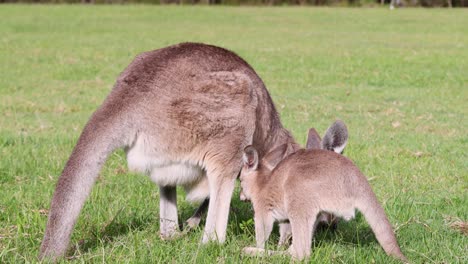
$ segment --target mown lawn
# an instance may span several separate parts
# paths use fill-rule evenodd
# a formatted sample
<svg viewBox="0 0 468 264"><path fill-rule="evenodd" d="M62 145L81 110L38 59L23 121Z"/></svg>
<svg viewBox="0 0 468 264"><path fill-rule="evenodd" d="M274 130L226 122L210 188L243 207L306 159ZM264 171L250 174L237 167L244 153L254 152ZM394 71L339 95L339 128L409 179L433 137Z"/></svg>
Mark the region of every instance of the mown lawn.
<svg viewBox="0 0 468 264"><path fill-rule="evenodd" d="M0 5L0 263L35 262L46 221L47 212L56 181L86 121L109 92L117 76L137 53L185 41L205 42L229 48L246 59L264 80L281 114L284 125L291 130L300 143L304 143L307 129L314 126L322 133L336 118L346 121L350 132L350 140L345 154L354 160L368 177L396 230L397 237L404 252L413 263L467 263L468 179L468 162L466 152L468 145L468 10L417 9L291 8L239 7L101 6ZM255 243L251 206L240 202L236 191L232 204L226 245L200 246L202 228L174 241L162 242L158 234L158 188L145 176L128 174L124 153L119 150L106 164L73 232L70 260L78 262L188 263L290 262L287 257L249 259L240 254L241 248ZM315 238L311 263L388 263L394 261L385 255L362 217L358 215L357 220L340 224L336 232L319 231ZM183 221L193 213L195 206L185 202L183 192L179 192L180 217ZM278 238L276 234L271 241L272 249Z"/></svg>

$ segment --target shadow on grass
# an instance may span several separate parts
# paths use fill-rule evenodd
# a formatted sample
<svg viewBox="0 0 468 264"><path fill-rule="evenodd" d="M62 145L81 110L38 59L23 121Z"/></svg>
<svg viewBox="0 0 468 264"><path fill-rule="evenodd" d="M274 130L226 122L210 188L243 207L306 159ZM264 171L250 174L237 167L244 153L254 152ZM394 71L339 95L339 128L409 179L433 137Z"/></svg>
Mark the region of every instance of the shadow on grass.
<svg viewBox="0 0 468 264"><path fill-rule="evenodd" d="M361 213L357 213L355 218L347 222L341 219L339 221L335 229L331 228L324 227L320 229L317 229L314 235L314 246L318 246L322 243L335 243L348 244L361 246L369 246L373 245L378 242L374 235L372 230Z"/></svg>
<svg viewBox="0 0 468 264"><path fill-rule="evenodd" d="M357 212L356 217L350 221L347 222L341 219L338 221L337 225L330 225L322 224L317 227L313 235L313 247L320 247L321 243L329 244L333 243L353 245L363 247L372 246L379 243L378 242L372 230L361 213ZM249 204L244 203L232 208L236 211L241 211L230 218L230 225L234 224L238 227L232 228L232 231L235 236L247 233L251 236L255 237L254 225L253 221L248 222L253 216L253 212ZM270 240L271 245L276 245L279 239L279 226L275 224ZM249 223L248 228L239 228L240 223Z"/></svg>
<svg viewBox="0 0 468 264"><path fill-rule="evenodd" d="M71 248L68 255L73 258L82 253L91 251L96 248L104 241L105 244L110 243L120 236L127 234L131 232L138 231L146 229L149 225L153 225L155 221L154 217L151 215L146 215L134 218L129 219L127 218L119 220L117 219L119 215L122 210L120 210L109 223L102 227L99 231L95 232L91 232L88 237L80 240L77 245Z"/></svg>
<svg viewBox="0 0 468 264"><path fill-rule="evenodd" d="M81 239L75 247L71 248L68 255L71 259L75 258L84 253L90 252L104 244L108 244L113 242L119 237L135 231L141 231L155 224L159 225L153 214L149 214L137 216L130 216L118 217L123 209L121 209L116 214L111 221L96 232L91 231L88 237ZM324 225L316 229L313 240L313 248L318 247L323 243L327 244L331 243L348 244L363 247L371 246L378 242L375 237L371 229L361 214L357 213L356 218L348 222L340 220L336 227ZM228 232L234 237L251 236L253 240L255 236L253 217L253 211L250 203L246 203L234 198L231 204ZM182 203L180 207L181 211L180 221L182 225L193 214L198 207L197 205L191 205ZM279 231L276 224L270 240L275 246L279 238ZM199 227L189 232L202 232L206 218L206 212L202 217ZM93 231L99 228L94 228Z"/></svg>
<svg viewBox="0 0 468 264"><path fill-rule="evenodd" d="M108 223L103 225L101 228L95 226L89 227L89 232L85 237L80 239L79 242L68 251L69 259L73 259L84 253L92 251L104 244L109 244L116 240L119 237L132 232L143 230L153 225L159 225L159 220L153 214L139 215L141 216L128 215L120 216L124 208L121 208ZM232 229L236 235L244 233L238 228L241 222L251 219L253 215L250 203L242 202L234 198L231 207L229 222L228 224L236 227ZM179 215L180 230L184 231L186 220L191 217L198 207L198 205L191 204L187 202L183 202L179 204L180 217ZM199 232L203 231L206 220L206 211L202 217L198 228L188 231L188 233Z"/></svg>

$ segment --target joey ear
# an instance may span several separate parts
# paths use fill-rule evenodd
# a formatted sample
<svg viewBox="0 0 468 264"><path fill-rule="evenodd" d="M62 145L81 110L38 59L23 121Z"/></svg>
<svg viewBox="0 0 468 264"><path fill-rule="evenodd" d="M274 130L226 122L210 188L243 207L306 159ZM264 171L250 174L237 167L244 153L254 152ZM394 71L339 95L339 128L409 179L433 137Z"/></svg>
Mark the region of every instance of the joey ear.
<svg viewBox="0 0 468 264"><path fill-rule="evenodd" d="M273 170L285 157L294 152L294 147L290 144L284 144L275 148L264 157L263 160L266 166L271 170Z"/></svg>
<svg viewBox="0 0 468 264"><path fill-rule="evenodd" d="M244 147L243 161L244 165L250 170L256 170L258 166L258 153L256 149L251 145L250 145L245 148Z"/></svg>
<svg viewBox="0 0 468 264"><path fill-rule="evenodd" d="M322 148L324 149L333 151L338 153L342 153L347 143L348 139L348 131L346 126L343 121L339 120L337 120L328 128L323 138L322 144Z"/></svg>
<svg viewBox="0 0 468 264"><path fill-rule="evenodd" d="M309 131L306 145L306 149L321 149L321 140L320 136L317 131L313 128L310 128Z"/></svg>

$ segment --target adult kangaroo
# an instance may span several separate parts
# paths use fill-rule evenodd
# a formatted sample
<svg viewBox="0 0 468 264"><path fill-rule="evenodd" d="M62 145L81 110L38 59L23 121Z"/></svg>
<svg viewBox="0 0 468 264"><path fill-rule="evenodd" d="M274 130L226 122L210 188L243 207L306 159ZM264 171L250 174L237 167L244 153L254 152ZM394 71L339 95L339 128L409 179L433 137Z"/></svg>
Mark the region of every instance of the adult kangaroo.
<svg viewBox="0 0 468 264"><path fill-rule="evenodd" d="M162 238L169 238L178 231L176 185L185 186L189 200L204 200L209 198L208 212L202 243L214 240L221 243L225 241L230 202L236 179L242 167L242 154L246 146L253 145L261 157L277 146L284 144L295 144L293 137L281 124L278 114L263 82L249 64L232 52L215 46L193 43L183 43L139 54L119 76L111 92L86 124L70 157L59 179L51 202L47 226L40 250L40 258L57 259L65 254L75 222L104 162L116 148L125 148L129 169L147 174L160 187L160 230Z"/></svg>

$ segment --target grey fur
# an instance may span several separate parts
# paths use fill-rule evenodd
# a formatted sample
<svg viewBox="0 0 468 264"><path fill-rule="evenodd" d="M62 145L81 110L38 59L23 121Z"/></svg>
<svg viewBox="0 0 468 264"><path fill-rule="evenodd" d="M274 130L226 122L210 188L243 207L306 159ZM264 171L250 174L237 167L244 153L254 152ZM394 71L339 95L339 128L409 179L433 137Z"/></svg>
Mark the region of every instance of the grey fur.
<svg viewBox="0 0 468 264"><path fill-rule="evenodd" d="M308 134L307 142L306 145L306 149L321 149L322 147L322 140L320 136L316 130L314 129L316 128L310 128Z"/></svg>
<svg viewBox="0 0 468 264"><path fill-rule="evenodd" d="M348 132L346 127L343 121L337 120L328 128L323 137L327 139L327 143L323 144L322 140L315 128L310 128L308 134L306 149L325 149L331 151L338 150L340 155L346 146L348 138ZM322 212L318 215L317 220L319 227L323 227L330 228L334 230L337 226L338 220L334 215L326 212ZM279 226L280 236L279 240L278 245L281 246L287 245L292 237L292 232L290 224L288 221L280 222ZM244 196L241 189L241 194Z"/></svg>
<svg viewBox="0 0 468 264"><path fill-rule="evenodd" d="M322 149L328 150L332 150L338 153L342 154L343 150L347 143L348 137L348 131L346 126L343 121L339 120L337 120L328 128L322 141Z"/></svg>
<svg viewBox="0 0 468 264"><path fill-rule="evenodd" d="M196 211L186 222L187 225L189 229L193 229L197 227L199 224L201 220L203 214L207 211L209 203L209 199L207 198L201 203Z"/></svg>
<svg viewBox="0 0 468 264"><path fill-rule="evenodd" d="M187 196L200 201L210 198L206 224L202 242L214 240L221 242L225 240L230 201L234 187L234 182L242 166L242 150L248 145L253 145L261 157L275 147L284 144L295 144L291 134L282 127L278 114L262 81L251 67L241 58L232 52L218 47L194 43L184 43L139 54L120 75L111 92L87 123L58 181L50 207L47 225L39 256L55 260L66 253L73 228L83 205L91 190L100 170L110 153L119 148L125 148L130 169L148 174L161 188L161 236L165 238L172 237L177 231L177 206L174 200L176 194L174 186L181 185L189 192Z"/></svg>
<svg viewBox="0 0 468 264"><path fill-rule="evenodd" d="M317 223L317 217L323 211L350 220L355 216L355 209L361 211L374 232L377 239L387 254L406 262L407 260L400 250L391 226L383 210L365 177L351 161L345 157L334 152L316 149L307 150L303 149L292 154L282 153L287 147L281 146L272 151L274 163L279 164L272 168L270 159L272 155L268 154L254 166L258 169L250 169L245 164L240 177L243 194L252 201L255 213L256 246L259 250L250 247L243 250L248 254L253 254L259 251L264 252L263 248L272 230L274 220L283 221L287 219L290 221L293 241L289 251L292 256L298 259L307 258L310 254L312 236ZM276 157L281 156L286 157L280 163L276 163ZM252 155L244 152L244 156Z"/></svg>

